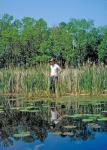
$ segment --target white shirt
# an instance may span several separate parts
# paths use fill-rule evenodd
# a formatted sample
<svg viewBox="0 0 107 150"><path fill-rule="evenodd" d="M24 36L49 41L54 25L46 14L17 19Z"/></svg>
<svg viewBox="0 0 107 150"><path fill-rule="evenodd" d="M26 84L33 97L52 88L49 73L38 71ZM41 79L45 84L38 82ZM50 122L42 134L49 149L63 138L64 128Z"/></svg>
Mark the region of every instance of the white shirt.
<svg viewBox="0 0 107 150"><path fill-rule="evenodd" d="M50 76L56 76L57 78L58 74L58 70L62 71L61 70L61 69L59 65L57 64L53 64L55 65L51 65L51 72Z"/></svg>
<svg viewBox="0 0 107 150"><path fill-rule="evenodd" d="M51 121L57 120L58 119L58 115L57 111L51 111Z"/></svg>

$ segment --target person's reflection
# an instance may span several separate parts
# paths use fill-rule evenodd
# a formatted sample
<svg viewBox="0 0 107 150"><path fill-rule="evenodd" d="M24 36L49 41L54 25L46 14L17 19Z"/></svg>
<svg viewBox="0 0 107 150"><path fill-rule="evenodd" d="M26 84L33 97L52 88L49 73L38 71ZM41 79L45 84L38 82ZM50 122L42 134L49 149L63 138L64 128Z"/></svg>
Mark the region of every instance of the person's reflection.
<svg viewBox="0 0 107 150"><path fill-rule="evenodd" d="M60 115L58 112L56 107L52 107L51 110L51 127L54 129L55 128L57 123L59 122L58 117L59 119Z"/></svg>

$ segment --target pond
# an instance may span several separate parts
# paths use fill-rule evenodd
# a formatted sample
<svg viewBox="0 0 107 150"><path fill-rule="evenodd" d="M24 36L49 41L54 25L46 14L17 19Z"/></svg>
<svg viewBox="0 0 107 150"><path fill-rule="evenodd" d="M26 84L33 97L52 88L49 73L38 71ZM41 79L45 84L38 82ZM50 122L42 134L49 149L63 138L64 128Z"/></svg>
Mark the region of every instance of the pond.
<svg viewBox="0 0 107 150"><path fill-rule="evenodd" d="M92 101L87 100L87 102L83 100L84 101L73 100L69 101L53 101L45 100L47 101L41 100L39 101L35 100L31 102L26 101L19 103L19 101L17 106L14 98L10 99L5 98L5 104L3 99L1 100L0 111L0 150L66 150L71 150L69 149L76 150L95 150L93 149L102 150L107 150L107 101L100 99ZM50 120L51 116L51 108L57 108L58 113L60 113L61 117L56 124L52 124Z"/></svg>

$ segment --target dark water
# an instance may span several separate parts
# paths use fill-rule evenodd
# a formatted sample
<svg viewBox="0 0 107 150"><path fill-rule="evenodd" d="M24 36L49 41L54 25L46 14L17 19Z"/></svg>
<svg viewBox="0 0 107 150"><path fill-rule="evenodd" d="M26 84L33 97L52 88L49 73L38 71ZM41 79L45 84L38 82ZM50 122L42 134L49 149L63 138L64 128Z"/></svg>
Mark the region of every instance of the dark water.
<svg viewBox="0 0 107 150"><path fill-rule="evenodd" d="M86 105L87 104L81 103L82 104L74 103L65 104L53 103L45 103L41 102L36 103L31 107L22 108L18 109L17 111L13 109L4 110L4 112L0 113L0 150L66 150L101 150L107 150L107 121L99 121L97 115L101 113L102 117L106 117L107 114L103 112L105 111L106 113L107 107L107 103L100 101L102 102L95 103L91 105L90 103ZM59 122L57 125L53 126L52 125L50 121L50 107L54 107L52 106L57 106L59 112L64 116ZM89 119L93 117L91 116L96 116L96 118L91 121L85 121L84 123L83 119ZM76 113L83 114L83 116L82 117L77 114L77 117L72 116ZM87 112L89 116L86 115Z"/></svg>

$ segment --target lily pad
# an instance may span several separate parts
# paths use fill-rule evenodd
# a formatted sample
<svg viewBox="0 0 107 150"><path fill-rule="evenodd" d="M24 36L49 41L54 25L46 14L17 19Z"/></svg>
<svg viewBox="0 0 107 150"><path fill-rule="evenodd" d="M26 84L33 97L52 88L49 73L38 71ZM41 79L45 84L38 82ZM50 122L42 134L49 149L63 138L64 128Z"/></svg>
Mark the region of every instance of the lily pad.
<svg viewBox="0 0 107 150"><path fill-rule="evenodd" d="M0 112L1 113L5 112L1 109Z"/></svg>
<svg viewBox="0 0 107 150"><path fill-rule="evenodd" d="M39 110L38 110L28 110L28 112L33 112L31 113L35 112L33 113L40 112Z"/></svg>
<svg viewBox="0 0 107 150"><path fill-rule="evenodd" d="M75 114L73 115L66 115L63 117L68 118L80 118L84 115L80 114Z"/></svg>
<svg viewBox="0 0 107 150"><path fill-rule="evenodd" d="M85 119L82 119L83 122L93 122L94 120L94 118L89 118Z"/></svg>
<svg viewBox="0 0 107 150"><path fill-rule="evenodd" d="M20 112L29 112L29 110L25 109L21 109Z"/></svg>
<svg viewBox="0 0 107 150"><path fill-rule="evenodd" d="M28 106L24 108L27 109L28 109L28 110L36 108L33 106Z"/></svg>
<svg viewBox="0 0 107 150"><path fill-rule="evenodd" d="M62 134L62 132L56 131L54 132L53 133L53 134L60 135Z"/></svg>
<svg viewBox="0 0 107 150"><path fill-rule="evenodd" d="M102 111L102 114L107 115L107 109L106 111Z"/></svg>
<svg viewBox="0 0 107 150"><path fill-rule="evenodd" d="M9 109L13 110L19 110L21 108L19 107L13 107Z"/></svg>
<svg viewBox="0 0 107 150"><path fill-rule="evenodd" d="M100 121L107 121L107 117L103 117L96 120Z"/></svg>
<svg viewBox="0 0 107 150"><path fill-rule="evenodd" d="M72 136L75 135L71 132L64 132L63 135L68 136Z"/></svg>
<svg viewBox="0 0 107 150"><path fill-rule="evenodd" d="M30 136L30 132L24 132L20 133L14 134L14 137L17 137L15 138L20 137L25 137Z"/></svg>
<svg viewBox="0 0 107 150"><path fill-rule="evenodd" d="M64 128L69 129L73 129L77 127L73 125L66 125L68 126L64 126Z"/></svg>
<svg viewBox="0 0 107 150"><path fill-rule="evenodd" d="M101 126L95 123L91 123L87 125L92 128L97 129L101 128Z"/></svg>

